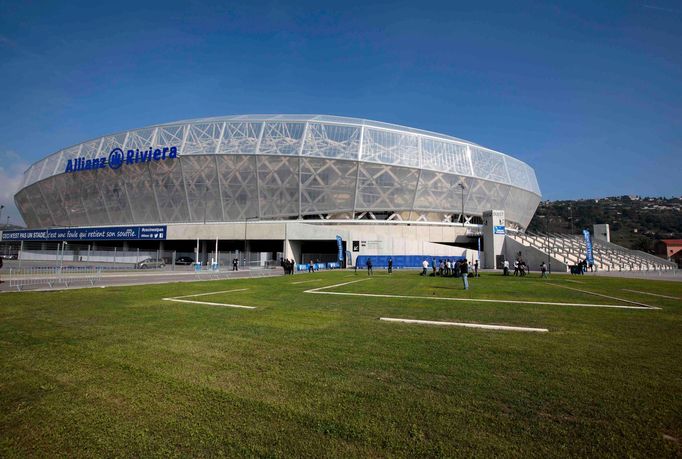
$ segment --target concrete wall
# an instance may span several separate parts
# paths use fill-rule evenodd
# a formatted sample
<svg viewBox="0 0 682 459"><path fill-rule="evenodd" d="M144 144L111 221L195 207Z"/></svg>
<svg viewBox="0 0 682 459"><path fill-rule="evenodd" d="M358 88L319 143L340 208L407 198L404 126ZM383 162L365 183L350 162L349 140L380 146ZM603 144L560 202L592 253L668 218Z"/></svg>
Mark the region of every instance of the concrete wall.
<svg viewBox="0 0 682 459"><path fill-rule="evenodd" d="M513 268L513 263L516 259L520 251L523 258L532 271L539 272L541 263L543 262L547 263L548 257L546 253L535 248L524 246L519 242L507 236L505 237L503 253L508 261L509 259L510 268ZM568 268L567 265L553 257L550 257L551 269L552 272L567 272Z"/></svg>

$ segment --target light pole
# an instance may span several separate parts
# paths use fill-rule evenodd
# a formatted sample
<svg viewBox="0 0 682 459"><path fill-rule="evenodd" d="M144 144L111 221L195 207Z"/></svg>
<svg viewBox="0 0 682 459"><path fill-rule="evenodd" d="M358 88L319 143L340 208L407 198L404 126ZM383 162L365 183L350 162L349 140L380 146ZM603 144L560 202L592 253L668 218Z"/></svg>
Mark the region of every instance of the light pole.
<svg viewBox="0 0 682 459"><path fill-rule="evenodd" d="M4 205L0 205L0 219L1 219L3 208L4 210Z"/></svg>
<svg viewBox="0 0 682 459"><path fill-rule="evenodd" d="M464 191L466 187L461 183L458 184L461 190L461 211L460 218L462 222L462 226L464 226Z"/></svg>

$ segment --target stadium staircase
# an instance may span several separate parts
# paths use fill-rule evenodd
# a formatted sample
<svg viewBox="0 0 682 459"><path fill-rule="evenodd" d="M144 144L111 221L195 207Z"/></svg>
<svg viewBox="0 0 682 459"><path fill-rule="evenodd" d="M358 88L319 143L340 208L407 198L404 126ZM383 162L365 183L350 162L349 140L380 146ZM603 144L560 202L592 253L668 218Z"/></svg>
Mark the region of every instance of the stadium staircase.
<svg viewBox="0 0 682 459"><path fill-rule="evenodd" d="M613 271L654 271L673 270L677 269L676 264L647 253L630 250L612 243L598 240L592 240L594 262L596 270ZM529 233L507 231L507 236L525 246L531 247L544 253L568 266L577 264L586 257L586 244L582 235Z"/></svg>

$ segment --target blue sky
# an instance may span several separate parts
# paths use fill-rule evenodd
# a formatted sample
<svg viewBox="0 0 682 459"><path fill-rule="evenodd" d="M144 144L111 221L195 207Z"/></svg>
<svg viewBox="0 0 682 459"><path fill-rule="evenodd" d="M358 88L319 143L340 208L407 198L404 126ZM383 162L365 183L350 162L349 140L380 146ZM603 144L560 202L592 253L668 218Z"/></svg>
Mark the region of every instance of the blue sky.
<svg viewBox="0 0 682 459"><path fill-rule="evenodd" d="M417 127L457 136L509 154L529 163L536 171L545 199L566 199L628 194L664 196L682 195L682 2L665 0L626 1L506 2L209 2L195 1L171 2L38 2L0 0L0 199L14 223L20 219L11 200L25 166L65 146L108 133L163 122L197 117L254 113L319 113L360 117Z"/></svg>

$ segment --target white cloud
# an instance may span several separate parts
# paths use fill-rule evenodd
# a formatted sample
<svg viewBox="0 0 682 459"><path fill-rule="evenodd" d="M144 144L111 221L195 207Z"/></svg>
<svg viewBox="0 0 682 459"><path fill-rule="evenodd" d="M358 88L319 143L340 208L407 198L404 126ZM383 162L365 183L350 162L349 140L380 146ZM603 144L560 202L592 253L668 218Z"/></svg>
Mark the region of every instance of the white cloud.
<svg viewBox="0 0 682 459"><path fill-rule="evenodd" d="M23 174L30 164L21 158L16 152L9 150L0 151L0 205L4 205L0 222L0 226L7 224L7 217L10 216L10 224L14 224L25 225L14 203L14 195L18 190L21 185L23 178Z"/></svg>

